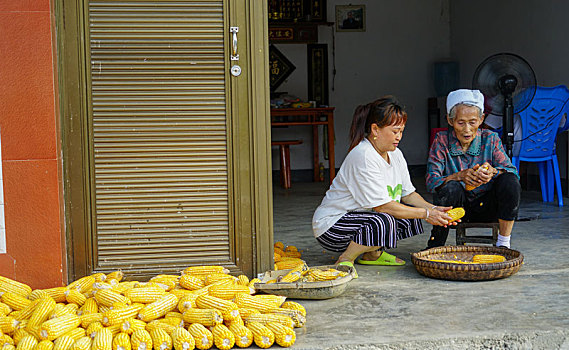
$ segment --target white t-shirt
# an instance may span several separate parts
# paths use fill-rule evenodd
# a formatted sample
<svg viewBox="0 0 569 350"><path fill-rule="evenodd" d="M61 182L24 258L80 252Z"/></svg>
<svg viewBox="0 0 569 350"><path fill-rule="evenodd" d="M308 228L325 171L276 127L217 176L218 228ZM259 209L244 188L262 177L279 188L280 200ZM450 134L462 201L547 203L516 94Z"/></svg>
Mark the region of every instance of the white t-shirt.
<svg viewBox="0 0 569 350"><path fill-rule="evenodd" d="M402 153L398 148L392 152L388 152L390 163L383 159L370 142L365 138L358 145L349 152L332 184L321 203L314 213L312 224L315 237L319 236L325 232L331 227L345 214L352 211L372 211L376 207L392 201L400 201L404 197L414 192L415 189L411 182L406 162Z"/></svg>

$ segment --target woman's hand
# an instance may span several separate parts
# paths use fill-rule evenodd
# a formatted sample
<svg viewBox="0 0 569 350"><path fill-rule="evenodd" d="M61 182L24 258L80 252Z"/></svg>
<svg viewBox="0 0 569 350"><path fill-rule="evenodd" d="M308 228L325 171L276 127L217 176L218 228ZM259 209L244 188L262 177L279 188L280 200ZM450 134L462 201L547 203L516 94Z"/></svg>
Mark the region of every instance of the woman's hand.
<svg viewBox="0 0 569 350"><path fill-rule="evenodd" d="M479 171L480 165L477 164L472 168L467 169L460 172L461 174L461 181L462 181L467 185L474 186L472 187L477 187L483 184L482 180L479 177Z"/></svg>
<svg viewBox="0 0 569 350"><path fill-rule="evenodd" d="M446 227L449 225L456 225L460 220L450 223L449 223L452 219L447 213L448 210L452 209L452 207L442 207L436 206L429 210L429 215L426 219L427 222L433 225L442 226Z"/></svg>
<svg viewBox="0 0 569 350"><path fill-rule="evenodd" d="M498 173L498 170L490 165L487 161L485 163L481 165L477 172L477 177L479 181L483 184L490 182L494 176Z"/></svg>

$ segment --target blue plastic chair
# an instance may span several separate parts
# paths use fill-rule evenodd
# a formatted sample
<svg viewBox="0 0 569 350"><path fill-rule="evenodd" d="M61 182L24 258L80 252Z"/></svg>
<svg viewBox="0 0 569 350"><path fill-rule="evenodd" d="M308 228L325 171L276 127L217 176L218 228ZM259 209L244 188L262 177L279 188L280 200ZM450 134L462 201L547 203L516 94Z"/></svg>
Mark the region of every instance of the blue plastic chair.
<svg viewBox="0 0 569 350"><path fill-rule="evenodd" d="M555 141L558 133L567 130L569 126L569 122L565 121L564 125L559 126L564 115L569 113L569 91L565 85L553 87L537 87L534 98L528 107L518 115L522 124L522 137L520 155L512 157L512 162L519 169L520 161L539 163L538 165L543 202L554 202L554 189L557 189L558 205L563 207L563 199L558 161L555 150Z"/></svg>

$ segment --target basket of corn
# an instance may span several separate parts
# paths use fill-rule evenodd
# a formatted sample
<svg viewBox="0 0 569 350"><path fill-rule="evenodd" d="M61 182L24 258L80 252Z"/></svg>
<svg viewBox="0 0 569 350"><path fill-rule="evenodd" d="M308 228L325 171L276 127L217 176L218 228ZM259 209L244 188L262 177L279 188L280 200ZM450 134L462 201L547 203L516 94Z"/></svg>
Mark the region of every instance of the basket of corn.
<svg viewBox="0 0 569 350"><path fill-rule="evenodd" d="M523 255L518 251L510 249L486 246L445 246L443 247L438 247L411 254L413 264L419 273L425 276L433 278L449 280L474 281L490 280L508 277L518 272L523 262Z"/></svg>
<svg viewBox="0 0 569 350"><path fill-rule="evenodd" d="M301 260L297 265L288 269L281 269L265 272L260 278L260 282L254 283L254 288L258 291L266 293L284 296L296 299L327 299L335 297L343 293L346 289L348 284L353 278L354 273L353 268L346 266L340 266L328 265L308 267L304 261Z"/></svg>
<svg viewBox="0 0 569 350"><path fill-rule="evenodd" d="M204 266L187 267L178 275L156 275L147 282L125 281L122 272L98 273L82 277L66 286L34 290L25 284L0 275L0 347L5 350L183 350L216 348L226 350L236 347L243 348L255 345L259 348L269 348L274 344L284 348L293 345L296 339L295 328L303 327L306 321L306 311L301 304L276 295L256 295L253 286L258 279L249 280L247 276L234 277L222 266Z"/></svg>

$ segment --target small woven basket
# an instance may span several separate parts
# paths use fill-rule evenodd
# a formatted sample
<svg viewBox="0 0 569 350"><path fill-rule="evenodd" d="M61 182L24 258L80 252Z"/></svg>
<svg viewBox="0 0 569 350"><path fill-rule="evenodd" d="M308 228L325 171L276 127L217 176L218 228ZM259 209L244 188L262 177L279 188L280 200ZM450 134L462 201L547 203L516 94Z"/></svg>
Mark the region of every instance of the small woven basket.
<svg viewBox="0 0 569 350"><path fill-rule="evenodd" d="M412 261L418 272L423 275L432 278L449 280L470 281L477 281L498 279L508 277L519 271L523 262L523 255L518 251L510 249L486 246L442 246L411 254ZM433 260L451 260L472 261L473 256L479 254L493 254L505 256L506 261L497 263L471 264L466 264L430 261Z"/></svg>

